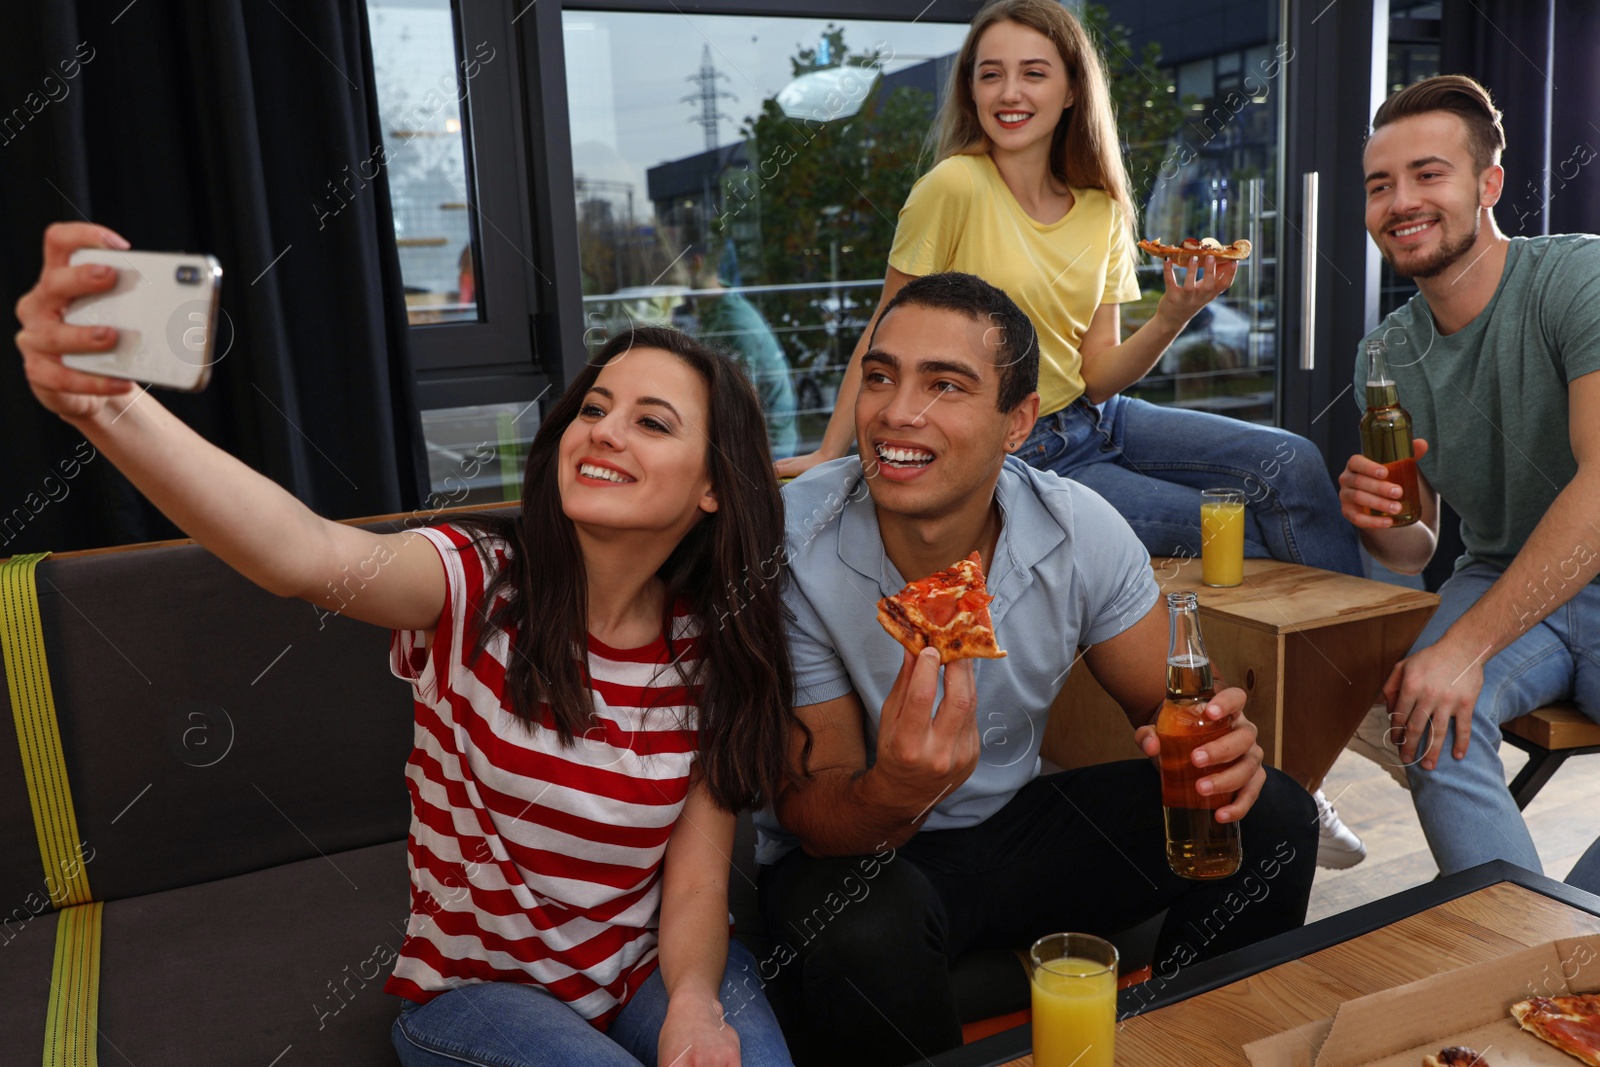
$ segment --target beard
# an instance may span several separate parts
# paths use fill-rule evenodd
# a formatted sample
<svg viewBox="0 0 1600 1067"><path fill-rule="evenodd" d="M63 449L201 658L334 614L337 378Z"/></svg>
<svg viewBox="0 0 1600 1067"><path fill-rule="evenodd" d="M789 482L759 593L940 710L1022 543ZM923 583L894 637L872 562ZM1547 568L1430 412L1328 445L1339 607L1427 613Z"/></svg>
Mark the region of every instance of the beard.
<svg viewBox="0 0 1600 1067"><path fill-rule="evenodd" d="M1405 263L1400 262L1397 256L1385 250L1384 257L1398 276L1410 279L1430 279L1437 276L1464 257L1475 245L1481 229L1481 213L1474 212L1472 230L1455 241L1451 241L1447 233L1436 249L1430 255ZM1385 232L1395 227L1386 227Z"/></svg>

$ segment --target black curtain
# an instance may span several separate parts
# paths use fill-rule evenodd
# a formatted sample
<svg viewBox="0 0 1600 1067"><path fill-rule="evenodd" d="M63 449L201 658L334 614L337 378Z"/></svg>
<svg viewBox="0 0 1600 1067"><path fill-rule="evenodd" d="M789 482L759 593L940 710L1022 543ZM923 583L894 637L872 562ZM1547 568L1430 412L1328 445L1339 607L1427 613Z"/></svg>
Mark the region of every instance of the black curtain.
<svg viewBox="0 0 1600 1067"><path fill-rule="evenodd" d="M1488 86L1502 112L1507 136L1505 192L1495 212L1498 223L1509 236L1600 231L1600 130L1595 117L1600 111L1600 6L1589 0L1447 0L1441 11L1441 71L1468 74Z"/></svg>
<svg viewBox="0 0 1600 1067"><path fill-rule="evenodd" d="M363 0L25 0L8 5L0 50L0 305L8 310L39 274L43 230L53 220L89 219L115 228L138 249L213 253L224 268L217 363L209 389L200 395L154 394L204 436L281 484L319 513L334 519L414 509L425 492L426 460L406 343L407 327L386 176L381 173L333 217L322 213L345 169L372 157L381 137ZM14 349L0 367L0 554L93 547L179 535L103 458L91 459L83 439L33 401Z"/></svg>

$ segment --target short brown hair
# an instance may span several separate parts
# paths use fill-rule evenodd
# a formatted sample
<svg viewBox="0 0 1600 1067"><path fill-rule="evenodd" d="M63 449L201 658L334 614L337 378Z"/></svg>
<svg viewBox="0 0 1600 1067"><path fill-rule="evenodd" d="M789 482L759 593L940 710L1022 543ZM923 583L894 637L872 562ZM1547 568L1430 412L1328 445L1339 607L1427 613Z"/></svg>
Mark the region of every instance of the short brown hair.
<svg viewBox="0 0 1600 1067"><path fill-rule="evenodd" d="M1374 131L1393 121L1426 113L1442 111L1457 115L1465 124L1468 148L1477 174L1498 161L1506 143L1500 112L1495 106L1487 89L1471 77L1452 74L1432 77L1403 88L1390 97L1379 107L1371 123Z"/></svg>

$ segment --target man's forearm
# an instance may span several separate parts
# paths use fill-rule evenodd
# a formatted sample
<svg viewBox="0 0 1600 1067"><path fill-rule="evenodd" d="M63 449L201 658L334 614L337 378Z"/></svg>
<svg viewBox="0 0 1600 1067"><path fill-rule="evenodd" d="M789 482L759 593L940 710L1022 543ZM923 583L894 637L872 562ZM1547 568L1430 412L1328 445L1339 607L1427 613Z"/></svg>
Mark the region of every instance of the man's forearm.
<svg viewBox="0 0 1600 1067"><path fill-rule="evenodd" d="M1579 592L1600 573L1600 504L1596 503L1600 488L1600 468L1578 474L1557 496L1513 562L1476 604L1451 626L1444 636L1485 659L1499 652Z"/></svg>
<svg viewBox="0 0 1600 1067"><path fill-rule="evenodd" d="M935 796L917 808L886 796L880 780L871 769L857 770L834 769L816 772L810 780L796 781L779 798L775 808L781 824L796 836L807 853L817 857L858 855L877 852L886 847L897 848L913 837L939 798Z"/></svg>

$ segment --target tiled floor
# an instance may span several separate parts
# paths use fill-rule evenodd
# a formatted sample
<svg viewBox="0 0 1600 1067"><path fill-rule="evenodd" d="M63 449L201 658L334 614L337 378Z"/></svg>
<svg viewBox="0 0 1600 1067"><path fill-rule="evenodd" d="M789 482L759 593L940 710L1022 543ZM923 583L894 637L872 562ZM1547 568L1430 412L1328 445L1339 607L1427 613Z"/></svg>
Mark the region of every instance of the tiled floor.
<svg viewBox="0 0 1600 1067"><path fill-rule="evenodd" d="M1369 854L1358 866L1342 871L1318 869L1307 920L1316 920L1433 879L1437 873L1408 794L1380 766L1361 755L1346 749L1325 780L1324 790L1347 825L1362 836ZM1547 875L1561 880L1600 832L1600 756L1570 758L1540 792L1525 813ZM1501 748L1509 779L1527 760L1523 753L1507 745Z"/></svg>

